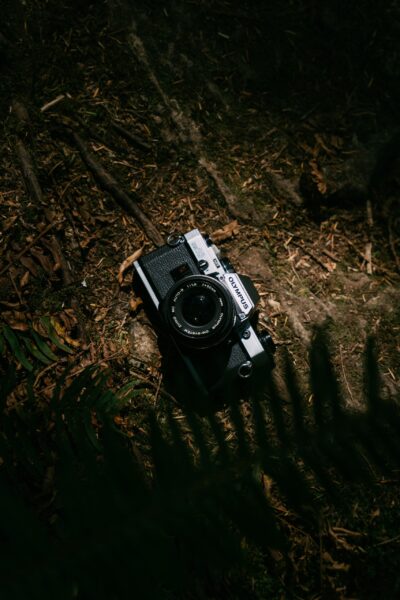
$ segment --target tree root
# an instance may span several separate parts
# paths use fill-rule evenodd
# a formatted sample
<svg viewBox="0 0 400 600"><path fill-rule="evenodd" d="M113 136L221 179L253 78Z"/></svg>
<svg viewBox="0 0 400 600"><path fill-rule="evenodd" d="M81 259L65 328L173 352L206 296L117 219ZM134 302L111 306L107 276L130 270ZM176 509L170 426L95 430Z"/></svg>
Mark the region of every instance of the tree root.
<svg viewBox="0 0 400 600"><path fill-rule="evenodd" d="M22 173L27 190L31 198L35 201L37 205L44 203L44 197L33 163L30 152L27 148L19 135L17 135L16 142L16 149L21 165ZM60 242L56 236L52 235L50 243L43 239L42 243L49 249L53 256L55 263L61 269L64 287L69 287L73 282L73 278L70 267L63 254ZM19 128L25 133L27 138L29 134L29 115L24 105L19 102L14 102L13 107L14 113L17 119ZM59 219L48 224L13 260L18 260L52 229L62 223L64 219ZM76 297L71 293L70 298L70 305L79 315L79 303ZM85 329L82 323L78 319L78 325L79 335L86 344L86 338ZM0 271L0 275L4 273L11 265L11 261Z"/></svg>
<svg viewBox="0 0 400 600"><path fill-rule="evenodd" d="M134 217L139 223L150 240L157 246L161 246L164 242L160 233L150 220L137 205L135 201L124 192L119 186L117 182L111 174L102 167L102 166L90 151L82 137L76 131L71 131L71 135L80 153L83 160L96 179L103 189L110 193L116 201L126 212Z"/></svg>

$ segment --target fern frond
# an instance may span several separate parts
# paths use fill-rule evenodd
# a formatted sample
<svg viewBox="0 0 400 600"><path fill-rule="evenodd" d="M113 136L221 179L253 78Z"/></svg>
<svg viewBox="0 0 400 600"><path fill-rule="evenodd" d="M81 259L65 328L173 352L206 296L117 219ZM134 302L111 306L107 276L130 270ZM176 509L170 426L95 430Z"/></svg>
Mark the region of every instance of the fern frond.
<svg viewBox="0 0 400 600"><path fill-rule="evenodd" d="M59 356L53 351L46 339L35 330L33 326L29 326L26 331L15 331L8 324L3 324L0 328L0 355L4 355L8 352L13 358L15 362L28 372L32 372L44 365L48 365L59 360ZM56 349L61 350L65 353L72 354L73 350L61 341L54 328L49 318L42 317L41 321L46 331L47 338Z"/></svg>
<svg viewBox="0 0 400 600"><path fill-rule="evenodd" d="M231 406L223 415L208 413L200 416L189 408L170 407L158 416L149 412L149 436L141 451L132 452L132 440L118 431L113 418L124 402L128 411L130 397L139 390L134 380L115 393L107 387L108 374L88 368L69 382L68 370L58 382L48 407L39 410L32 387L29 398L18 411L1 404L0 452L3 462L0 472L0 531L17 536L10 555L16 560L16 548L20 553L26 533L17 524L19 517L26 523L35 517L18 503L10 502L10 490L30 503L29 491L41 489L47 473L54 472L50 503L44 510L51 515L50 524L33 525L29 551L34 555L58 557L57 562L40 563L38 570L44 577L50 567L63 584L63 591L53 593L53 597L85 597L129 599L134 584L136 596L145 598L196 597L202 594L209 582L231 577L233 572L250 567L254 549L268 557L271 548L286 554L289 542L280 516L283 510L314 535L318 535L326 506L345 517L348 511L347 497L342 491L353 489L355 481L364 494L380 474L400 466L398 427L400 421L399 406L381 398L377 361L370 341L366 349L365 412L347 410L329 352L325 334L318 333L310 352L310 388L303 394L292 365L287 356L283 375L289 403L273 380L269 383L266 396L256 396L245 407ZM44 590L21 552L27 579L16 587L12 563L7 561L8 574L0 570L10 597L40 597ZM0 386L4 395L10 394L16 382L15 369L2 369ZM304 400L311 392L315 402L310 408ZM271 490L264 490L264 478L271 482ZM6 525L6 510L12 513ZM70 565L67 574L60 565Z"/></svg>

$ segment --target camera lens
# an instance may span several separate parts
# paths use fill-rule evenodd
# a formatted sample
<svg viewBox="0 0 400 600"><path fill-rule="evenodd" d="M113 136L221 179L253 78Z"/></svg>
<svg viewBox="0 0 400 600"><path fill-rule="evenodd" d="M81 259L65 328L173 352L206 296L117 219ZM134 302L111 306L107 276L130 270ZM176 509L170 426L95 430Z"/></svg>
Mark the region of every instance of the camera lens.
<svg viewBox="0 0 400 600"><path fill-rule="evenodd" d="M231 296L220 282L212 277L204 275L193 275L178 281L170 290L163 303L162 309L166 321L170 328L173 335L186 345L194 348L203 349L216 345L224 340L233 327L236 314Z"/></svg>
<svg viewBox="0 0 400 600"><path fill-rule="evenodd" d="M182 304L182 314L184 318L190 325L199 326L205 325L211 321L218 307L216 305L215 299L209 294L204 291L200 292L197 292L185 298Z"/></svg>

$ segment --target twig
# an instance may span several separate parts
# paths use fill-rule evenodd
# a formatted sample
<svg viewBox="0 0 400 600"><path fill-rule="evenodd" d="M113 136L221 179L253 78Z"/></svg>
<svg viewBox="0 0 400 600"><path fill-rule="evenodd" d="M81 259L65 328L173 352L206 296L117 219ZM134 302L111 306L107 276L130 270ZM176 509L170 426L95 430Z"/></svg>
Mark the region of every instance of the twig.
<svg viewBox="0 0 400 600"><path fill-rule="evenodd" d="M158 395L161 395L176 404L176 399L170 394L165 390L163 388L160 384L160 380L162 384L162 380L160 377L159 382L155 383L143 375L139 372L133 369L133 373L135 377L136 377L145 384L154 389Z"/></svg>
<svg viewBox="0 0 400 600"><path fill-rule="evenodd" d="M342 346L340 343L339 348L340 356L342 371L344 380L352 401L353 404L354 402L354 401L351 389L349 385L344 367L342 352Z"/></svg>
<svg viewBox="0 0 400 600"><path fill-rule="evenodd" d="M342 235L343 239L354 249L361 259L362 258L366 263L367 259L364 253L358 249L356 245L348 237L344 235Z"/></svg>
<svg viewBox="0 0 400 600"><path fill-rule="evenodd" d="M57 97L43 105L40 109L40 110L42 113L46 111L60 103L63 99L64 101L65 95L63 94L61 94L57 96Z"/></svg>
<svg viewBox="0 0 400 600"><path fill-rule="evenodd" d="M372 232L373 224L372 205L370 197L368 197L366 202L367 222L367 241L365 250L365 254L367 262L367 273L371 275L373 271L372 264Z"/></svg>
<svg viewBox="0 0 400 600"><path fill-rule="evenodd" d="M335 262L340 262L340 259L335 255L326 249L324 248L320 248L320 251L324 254L330 258Z"/></svg>
<svg viewBox="0 0 400 600"><path fill-rule="evenodd" d="M385 545L396 541L400 540L400 535L398 535L393 537L382 541L373 545L372 547L376 547Z"/></svg>
<svg viewBox="0 0 400 600"><path fill-rule="evenodd" d="M101 186L112 195L112 196L123 209L134 217L138 221L149 238L157 246L163 245L163 238L159 232L150 220L137 205L135 201L126 194L119 186L117 182L111 174L105 170L89 150L83 138L73 130L71 134L79 150L83 160Z"/></svg>
<svg viewBox="0 0 400 600"><path fill-rule="evenodd" d="M58 360L53 362L45 367L36 375L35 380L33 384L33 388L35 389L38 383L43 376L45 374L50 370L54 369L55 367L61 363L66 361L67 357L65 355L61 357ZM87 350L82 350L82 351L74 355L75 360L85 352ZM45 389L47 388L42 388Z"/></svg>
<svg viewBox="0 0 400 600"><path fill-rule="evenodd" d="M151 149L151 145L135 134L127 130L118 123L116 122L112 122L112 126L119 135L127 141L131 143L135 146L147 151Z"/></svg>
<svg viewBox="0 0 400 600"><path fill-rule="evenodd" d="M30 154L26 147L19 136L16 141L16 149L22 170L22 173L27 190L31 197L39 204L43 204L43 194L35 172Z"/></svg>
<svg viewBox="0 0 400 600"><path fill-rule="evenodd" d="M62 272L63 282L66 287L70 286L74 281L69 265L62 251L61 244L56 236L52 235L50 241L50 242L43 241L43 244L48 248L52 255L56 265L58 265Z"/></svg>
<svg viewBox="0 0 400 600"><path fill-rule="evenodd" d="M17 261L27 252L45 235L53 228L62 223L65 219L61 219L48 225L41 231L39 235L34 238L21 252L14 256L13 260L8 263L0 272L0 276L2 275Z"/></svg>
<svg viewBox="0 0 400 600"><path fill-rule="evenodd" d="M328 266L323 263L313 252L306 248L304 246L292 239L290 243L301 249L305 253L309 255L312 259L324 269L330 272L330 270Z"/></svg>
<svg viewBox="0 0 400 600"><path fill-rule="evenodd" d="M360 257L367 263L368 260L364 253L358 249L356 245L348 237L343 234L339 234L341 238L345 240L351 248L353 248ZM384 273L390 277L397 279L399 275L388 269L381 264L375 261L374 266L375 270L379 272Z"/></svg>
<svg viewBox="0 0 400 600"><path fill-rule="evenodd" d="M158 381L157 386L154 397L153 406L156 406L160 392L161 384L162 384L163 376L161 372L158 379Z"/></svg>
<svg viewBox="0 0 400 600"><path fill-rule="evenodd" d="M398 254L397 254L395 241L393 238L393 233L392 220L389 216L388 223L389 244L393 255L398 271L400 271L400 262Z"/></svg>

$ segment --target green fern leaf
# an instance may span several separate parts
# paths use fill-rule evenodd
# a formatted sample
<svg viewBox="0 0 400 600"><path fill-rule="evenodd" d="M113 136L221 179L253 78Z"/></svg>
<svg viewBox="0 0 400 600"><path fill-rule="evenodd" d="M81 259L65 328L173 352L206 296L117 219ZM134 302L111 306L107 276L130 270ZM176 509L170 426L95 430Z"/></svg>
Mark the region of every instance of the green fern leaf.
<svg viewBox="0 0 400 600"><path fill-rule="evenodd" d="M33 357L37 359L40 362L46 365L50 365L52 361L43 354L37 347L29 338L25 336L21 336L24 343L27 349Z"/></svg>
<svg viewBox="0 0 400 600"><path fill-rule="evenodd" d="M9 346L15 357L24 368L29 371L33 371L33 366L28 359L22 350L17 337L13 330L7 326L3 326L3 334L7 341Z"/></svg>
<svg viewBox="0 0 400 600"><path fill-rule="evenodd" d="M58 357L57 356L39 335L36 331L32 330L32 336L35 342L37 347L42 354L52 361L57 361Z"/></svg>

